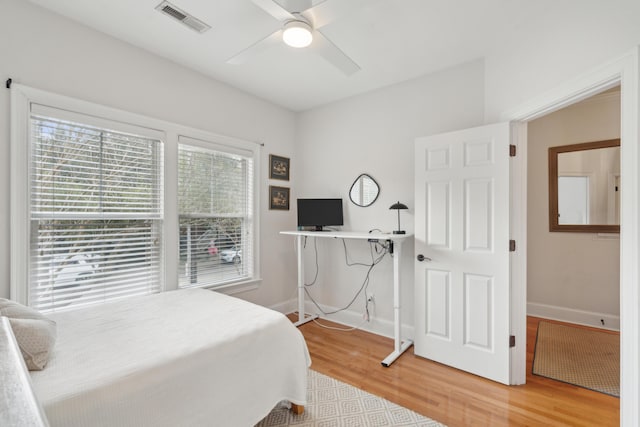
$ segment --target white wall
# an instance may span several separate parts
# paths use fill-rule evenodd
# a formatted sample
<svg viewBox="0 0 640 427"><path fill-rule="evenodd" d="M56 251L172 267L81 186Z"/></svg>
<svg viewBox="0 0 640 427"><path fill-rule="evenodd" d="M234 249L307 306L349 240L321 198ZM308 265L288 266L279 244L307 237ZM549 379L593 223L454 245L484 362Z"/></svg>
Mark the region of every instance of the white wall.
<svg viewBox="0 0 640 427"><path fill-rule="evenodd" d="M591 233L549 232L548 215L548 147L620 138L620 93L606 93L530 122L528 128L528 240L527 293L529 314L600 326L600 318L605 320L605 327L618 328L620 309L620 252L618 235L600 235Z"/></svg>
<svg viewBox="0 0 640 427"><path fill-rule="evenodd" d="M398 226L396 212L388 209L394 202L401 201L409 206L409 210L401 212L402 228L412 234L414 217L414 138L479 125L483 119L483 62L476 61L299 114L297 123L296 142L297 167L303 170L292 198L301 197L343 197L346 222L343 229L364 231L376 228L389 232ZM341 242L324 240L319 242L320 256L320 268L319 285L309 290L321 303L334 307L342 307L351 299L364 280L366 268L346 267ZM368 291L375 294L375 321L369 327L386 334L390 334L389 325L393 318L392 289L392 261L388 258L374 269ZM381 192L376 203L367 208L357 207L348 200L348 192L353 181L363 172L369 173L380 184ZM413 240L406 242L406 249L402 267L403 323L413 326ZM351 261L367 262L371 259L367 242L348 242ZM364 304L362 297L353 309L353 317L339 319L352 322L361 320ZM307 259L307 281L312 280L315 269L313 261ZM313 253L309 244L307 254Z"/></svg>
<svg viewBox="0 0 640 427"><path fill-rule="evenodd" d="M640 26L637 21L640 14L640 2L636 0L569 0L558 2L539 19L522 21L519 36L505 40L486 58L486 119L488 123L499 121L502 113L526 103L568 81L628 52L640 43Z"/></svg>
<svg viewBox="0 0 640 427"><path fill-rule="evenodd" d="M261 204L262 220L261 247L263 284L259 289L238 295L264 305L273 305L286 299L295 285L294 249L277 235L278 230L288 228L295 223L293 212L272 212L267 209L267 161L269 153L289 156L293 154L295 124L295 114L127 44L114 39L26 2L18 0L4 0L0 17L0 138L0 298L9 296L9 97L10 91L3 88L5 80L10 77L16 82L57 93L225 135L263 142ZM294 167L291 185L298 174Z"/></svg>

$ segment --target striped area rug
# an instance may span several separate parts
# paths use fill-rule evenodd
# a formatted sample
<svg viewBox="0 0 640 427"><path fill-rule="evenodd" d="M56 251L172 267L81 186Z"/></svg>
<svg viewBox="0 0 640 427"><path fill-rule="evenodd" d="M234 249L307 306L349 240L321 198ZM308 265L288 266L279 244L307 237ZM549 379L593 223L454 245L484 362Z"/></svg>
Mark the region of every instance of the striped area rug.
<svg viewBox="0 0 640 427"><path fill-rule="evenodd" d="M540 321L538 327L532 373L536 375L543 376L618 397L620 393L620 344L619 335L587 329Z"/></svg>
<svg viewBox="0 0 640 427"><path fill-rule="evenodd" d="M309 369L308 386L308 402L302 415L295 415L288 408L286 402L282 402L266 417L256 427L304 426L331 427L345 426L354 427L384 427L409 426L432 427L444 425L398 405L337 380Z"/></svg>

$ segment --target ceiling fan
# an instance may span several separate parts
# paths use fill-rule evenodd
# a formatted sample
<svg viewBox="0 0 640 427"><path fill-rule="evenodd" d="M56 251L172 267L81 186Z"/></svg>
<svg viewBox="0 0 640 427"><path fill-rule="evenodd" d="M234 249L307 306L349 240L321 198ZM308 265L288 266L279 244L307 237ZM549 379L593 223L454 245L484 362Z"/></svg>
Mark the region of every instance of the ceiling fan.
<svg viewBox="0 0 640 427"><path fill-rule="evenodd" d="M252 0L253 3L282 23L282 27L278 30L250 46L227 60L227 63L236 64L244 63L252 57L277 44L282 42L294 48L307 48L318 54L349 77L361 68L331 41L318 30L332 21L335 17L337 9L329 10L325 0L314 5L312 0L281 0L277 3L273 0ZM348 9L355 9L359 2L353 1L335 0L336 8L340 8L339 13L344 14L348 13Z"/></svg>

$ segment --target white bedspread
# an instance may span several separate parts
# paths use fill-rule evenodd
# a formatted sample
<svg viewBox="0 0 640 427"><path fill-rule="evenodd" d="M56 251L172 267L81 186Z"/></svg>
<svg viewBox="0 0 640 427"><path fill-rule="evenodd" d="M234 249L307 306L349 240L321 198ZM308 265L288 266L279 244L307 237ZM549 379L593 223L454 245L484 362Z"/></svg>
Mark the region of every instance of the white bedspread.
<svg viewBox="0 0 640 427"><path fill-rule="evenodd" d="M281 399L302 405L306 403L306 374L310 359L304 338L283 314L238 299L202 289L186 289L137 298L76 311L57 313L50 316L58 323L58 337L52 358L45 370L31 372L34 388L52 426L252 426L268 413Z"/></svg>

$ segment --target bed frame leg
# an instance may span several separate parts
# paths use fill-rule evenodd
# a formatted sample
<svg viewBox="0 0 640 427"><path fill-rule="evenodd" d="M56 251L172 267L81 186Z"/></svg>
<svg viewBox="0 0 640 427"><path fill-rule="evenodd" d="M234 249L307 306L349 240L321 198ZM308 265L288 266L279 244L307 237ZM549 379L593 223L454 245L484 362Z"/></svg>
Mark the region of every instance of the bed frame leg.
<svg viewBox="0 0 640 427"><path fill-rule="evenodd" d="M304 407L305 406L292 403L291 404L291 409L290 407L291 412L297 415L299 415L303 414L304 410Z"/></svg>

